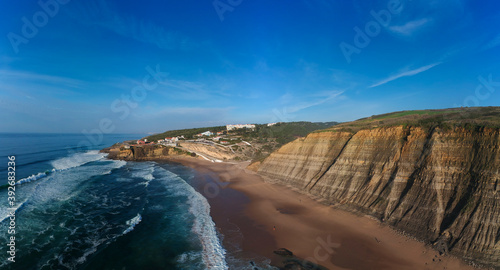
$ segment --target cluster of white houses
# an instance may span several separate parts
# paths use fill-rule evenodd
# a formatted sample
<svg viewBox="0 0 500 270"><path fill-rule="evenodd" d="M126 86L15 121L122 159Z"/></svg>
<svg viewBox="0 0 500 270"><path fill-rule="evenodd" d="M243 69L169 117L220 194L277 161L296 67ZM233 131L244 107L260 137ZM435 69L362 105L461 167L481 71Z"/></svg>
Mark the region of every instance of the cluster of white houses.
<svg viewBox="0 0 500 270"><path fill-rule="evenodd" d="M222 144L229 144L229 142L220 139L223 139L224 131L220 131L215 133L210 131L206 131L193 136L201 138L206 137L216 136L210 139L214 141L218 141ZM157 143L162 145L169 146L177 146L177 142L181 139L185 139L184 136L179 136L175 137L167 137L162 140L158 140ZM256 126L255 124L236 124L234 125L226 125L226 131L230 131L238 129L250 129L254 130ZM142 140L137 140L137 145L155 144L154 142L150 142L146 139ZM268 123L267 126L272 126L278 123Z"/></svg>
<svg viewBox="0 0 500 270"><path fill-rule="evenodd" d="M175 137L167 137L163 140L158 140L158 144L160 144L168 146L177 146L177 142L181 139L185 139L183 135Z"/></svg>
<svg viewBox="0 0 500 270"><path fill-rule="evenodd" d="M229 131L239 129L245 129L243 128L250 129L254 130L256 126L253 124L236 124L234 125L226 125L226 130ZM224 135L224 132L222 131L214 133L215 132L208 131L207 131L194 135L197 137L208 137L217 135L216 136L218 137L213 138L213 140L217 140L221 138L220 136Z"/></svg>

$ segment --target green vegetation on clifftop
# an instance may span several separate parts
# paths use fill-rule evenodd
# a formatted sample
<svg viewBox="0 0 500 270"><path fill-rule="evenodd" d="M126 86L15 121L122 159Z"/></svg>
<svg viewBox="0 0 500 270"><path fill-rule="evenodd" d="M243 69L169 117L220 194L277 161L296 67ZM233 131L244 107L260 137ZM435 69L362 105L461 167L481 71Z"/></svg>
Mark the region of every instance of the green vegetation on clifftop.
<svg viewBox="0 0 500 270"><path fill-rule="evenodd" d="M331 127L337 124L337 122L306 122L281 122L271 126L267 126L267 124L255 124L256 128L254 130L248 129L239 129L228 132L232 135L237 136L244 140L258 140L262 142L273 140L280 145L287 143L298 137L304 137L311 132ZM149 141L156 141L168 137L183 136L187 139L192 139L197 134L207 131L215 132L226 131L226 126L216 126L214 127L197 128L178 130L173 130L145 137Z"/></svg>
<svg viewBox="0 0 500 270"><path fill-rule="evenodd" d="M404 111L382 114L360 119L355 121L343 123L327 129L315 132L337 131L350 132L356 132L362 129L367 129L381 127L387 127L401 125L405 127L412 126L426 127L428 128L438 126L444 129L456 127L462 127L468 129L475 129L483 127L500 128L500 107L471 107L467 108L458 108L435 110L426 110Z"/></svg>

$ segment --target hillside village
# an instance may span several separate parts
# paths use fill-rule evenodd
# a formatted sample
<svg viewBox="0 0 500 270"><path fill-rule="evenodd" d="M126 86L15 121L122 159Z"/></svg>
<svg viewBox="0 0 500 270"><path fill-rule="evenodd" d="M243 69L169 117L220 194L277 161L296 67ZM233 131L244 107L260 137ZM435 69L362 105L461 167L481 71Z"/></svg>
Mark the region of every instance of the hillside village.
<svg viewBox="0 0 500 270"><path fill-rule="evenodd" d="M150 141L146 138L141 140L137 140L135 145L159 144L161 145L174 147L178 146L178 142L182 140L191 142L210 143L219 143L225 145L231 145L238 144L251 145L250 143L241 141L241 137L236 134L233 134L229 131L234 131L238 129L248 129L254 131L256 126L253 124L238 124L234 125L226 125L226 131L214 131L208 130L191 136L186 139L184 135L182 135L171 137L167 137L154 141ZM271 123L267 125L269 126L273 125L277 123Z"/></svg>
<svg viewBox="0 0 500 270"><path fill-rule="evenodd" d="M278 123L256 124L230 124L223 126L168 131L160 134L153 135L134 141L123 142L120 146L127 150L133 147L169 147L175 150L199 156L205 159L217 162L232 160L259 160L264 158L277 148L282 145L295 139L306 135L312 131L329 127L336 124L335 122L322 123L296 122L286 123L280 122Z"/></svg>

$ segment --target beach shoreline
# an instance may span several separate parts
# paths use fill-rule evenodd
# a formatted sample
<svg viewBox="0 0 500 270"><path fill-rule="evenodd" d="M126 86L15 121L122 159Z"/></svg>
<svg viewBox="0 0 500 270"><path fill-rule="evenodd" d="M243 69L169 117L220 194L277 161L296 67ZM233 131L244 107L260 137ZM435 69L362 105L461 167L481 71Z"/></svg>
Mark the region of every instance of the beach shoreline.
<svg viewBox="0 0 500 270"><path fill-rule="evenodd" d="M285 258L272 252L283 247L289 250L303 263L309 261L330 269L457 269L470 270L475 268L455 257L441 254L423 243L401 234L375 219L333 208L287 187L266 182L257 173L244 169L248 163L216 163L193 158L175 158L168 160L194 169L198 174L198 189L207 199L211 207L211 215L218 229L224 236L223 245L231 249L236 244L238 257L249 259L249 265L256 254L261 258L268 258L273 266L283 267ZM233 240L230 235L237 229L241 239Z"/></svg>

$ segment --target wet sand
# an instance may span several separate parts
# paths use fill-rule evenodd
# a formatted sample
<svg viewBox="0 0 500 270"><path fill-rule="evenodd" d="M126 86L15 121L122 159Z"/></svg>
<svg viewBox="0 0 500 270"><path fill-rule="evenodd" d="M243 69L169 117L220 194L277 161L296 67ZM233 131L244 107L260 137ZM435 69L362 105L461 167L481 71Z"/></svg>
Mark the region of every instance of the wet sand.
<svg viewBox="0 0 500 270"><path fill-rule="evenodd" d="M237 256L251 259L257 254L271 259L274 266L282 266L283 258L272 252L280 248L285 248L293 252L295 256L316 263L329 269L351 269L355 270L378 269L404 270L409 269L451 269L455 270L476 269L457 258L449 256L440 256L438 252L419 242L398 233L375 219L365 216L360 216L333 208L284 186L264 182L260 176L243 168L249 163L230 164L226 163L214 163L197 159L186 158L172 160L199 171L199 190L208 200L211 206L211 215L218 228L224 236L223 244L230 250L234 244L242 249Z"/></svg>

